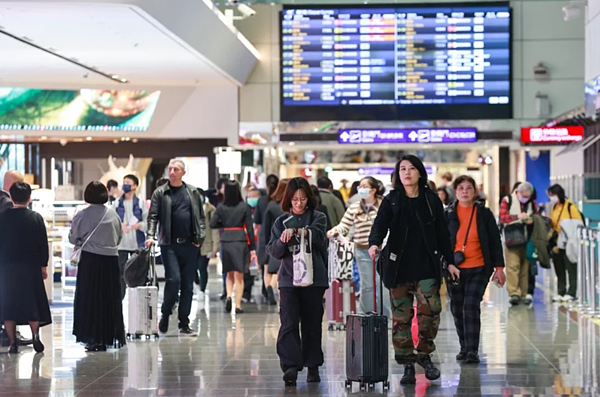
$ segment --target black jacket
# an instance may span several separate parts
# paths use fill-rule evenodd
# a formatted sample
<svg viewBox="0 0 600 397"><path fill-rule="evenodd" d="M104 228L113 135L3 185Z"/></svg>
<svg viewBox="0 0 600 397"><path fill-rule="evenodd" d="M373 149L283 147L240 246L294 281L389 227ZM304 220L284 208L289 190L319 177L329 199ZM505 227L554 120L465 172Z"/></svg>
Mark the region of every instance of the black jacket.
<svg viewBox="0 0 600 397"><path fill-rule="evenodd" d="M269 196L263 196L259 198L254 215L254 225L261 225L258 235L257 253L258 257L259 265L265 265L268 261L268 256L266 252L266 246L270 239L265 235L270 234L270 230L265 230L264 222L266 215L267 208L269 203Z"/></svg>
<svg viewBox="0 0 600 397"><path fill-rule="evenodd" d="M498 226L491 210L485 206L485 201L480 200L475 203L477 206L477 214L475 219L486 270L491 274L496 267L505 267L502 244ZM456 201L446 208L446 219L448 226L452 247L456 247L456 238L460 225L456 208L458 202Z"/></svg>
<svg viewBox="0 0 600 397"><path fill-rule="evenodd" d="M297 228L308 228L312 231L313 263L314 271L312 287L328 287L327 259L328 241L326 237L326 216L321 212L314 210L312 213L308 212L303 217L303 224ZM267 253L273 258L281 261L278 278L279 283L279 287L293 287L293 257L292 248L300 244L296 237L292 238L290 242L286 244L282 243L280 239L281 235L285 229L283 221L289 217L289 214L283 214L275 222L272 229L271 239L267 246Z"/></svg>
<svg viewBox="0 0 600 397"><path fill-rule="evenodd" d="M12 202L9 194L2 190L0 190L0 213L4 212L6 210L13 208L13 204Z"/></svg>
<svg viewBox="0 0 600 397"><path fill-rule="evenodd" d="M384 285L388 288L395 288L400 260L405 249L411 249L406 244L409 227L408 223L409 215L407 210L409 205L408 199L403 190L394 189L383 200L373 225L369 239L369 246L381 246L389 230L389 236L386 248L381 255L388 255L388 260L383 261L389 265L381 270ZM450 238L447 226L442 203L435 192L428 188L423 188L419 201L419 210L417 214L427 246L428 251L436 268L438 278L441 282L442 272L441 256L442 254L448 264L454 264L453 253L450 242ZM416 267L421 264L412 264Z"/></svg>
<svg viewBox="0 0 600 397"><path fill-rule="evenodd" d="M169 183L168 183L156 189L152 196L151 205L148 216L148 230L147 234L148 238L156 239L157 229L158 224L160 223L158 241L159 245L171 245L171 222L172 218L171 214L172 198L172 194ZM193 243L198 245L202 245L206 234L206 224L204 211L200 195L197 189L191 185L183 183L190 197L193 219L192 223Z"/></svg>

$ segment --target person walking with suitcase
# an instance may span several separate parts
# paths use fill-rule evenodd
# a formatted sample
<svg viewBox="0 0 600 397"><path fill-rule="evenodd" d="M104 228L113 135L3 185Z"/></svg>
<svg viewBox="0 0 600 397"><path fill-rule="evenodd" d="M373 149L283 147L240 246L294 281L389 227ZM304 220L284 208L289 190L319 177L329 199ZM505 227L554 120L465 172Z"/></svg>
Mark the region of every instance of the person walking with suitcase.
<svg viewBox="0 0 600 397"><path fill-rule="evenodd" d="M391 304L393 319L393 342L396 361L405 367L401 384L416 384L415 365L416 362L424 368L426 378L430 380L437 379L442 375L429 356L436 350L435 341L440 323L441 303L439 290L443 271L448 272L450 279L458 278L459 272L455 266L443 206L437 194L428 186L426 169L420 159L412 155L406 155L396 163L393 179L393 190L383 200L369 236L369 253L372 259L376 258L381 245L389 232L387 245L380 254L378 266L385 286L390 289ZM419 326L419 344L415 347L412 339L411 322L414 315L413 302L416 296L417 302L417 315Z"/></svg>
<svg viewBox="0 0 600 397"><path fill-rule="evenodd" d="M287 387L296 385L298 373L304 366L308 368L307 382L320 382L319 367L323 365L324 360L322 346L323 296L328 287L327 260L326 216L315 209L318 203L308 182L305 178L297 177L289 180L281 205L285 214L277 218L273 226L270 240L267 246L267 253L272 257L281 261L278 279L280 294L280 317L281 325L277 341L277 351L284 374L283 379ZM294 271L294 253L299 250L300 242L304 239L309 239L308 245L312 248L312 256L313 280L312 285L304 287L295 286Z"/></svg>
<svg viewBox="0 0 600 397"><path fill-rule="evenodd" d="M113 203L113 207L119 216L122 222L123 237L118 251L119 259L119 268L121 276L121 298L124 299L126 292L126 285L123 276L125 265L132 254L139 248L143 248L145 243L145 233L147 229L147 222L148 210L145 202L139 199L135 193L139 185L139 179L134 175L131 174L124 177L122 187L123 195Z"/></svg>
<svg viewBox="0 0 600 397"><path fill-rule="evenodd" d="M505 282L503 250L499 230L494 216L490 209L485 207L485 200L476 200L477 190L475 180L468 176L459 176L454 182L454 188L457 200L446 209L446 216L456 264L460 271L460 282L456 285L449 284L448 291L451 301L451 308L460 342L461 349L456 357L457 361L465 361L469 363L480 363L478 352L481 324L480 313L480 305L491 276L500 286L504 286Z"/></svg>
<svg viewBox="0 0 600 397"><path fill-rule="evenodd" d="M361 292L359 300L360 308L360 313L365 313L372 312L375 306L373 295L374 290L377 287L373 283L372 275L373 271L373 261L369 255L368 249L369 237L373 223L376 217L383 198L385 189L382 183L376 179L370 176L362 179L358 189L358 194L361 200L350 205L340 223L327 232L327 237L330 238L340 235L338 234L347 235L353 227L354 228L353 239L355 246L354 252L361 281ZM385 314L391 319L390 300L384 299ZM378 292L379 300L383 294Z"/></svg>
<svg viewBox="0 0 600 397"><path fill-rule="evenodd" d="M156 243L157 230L159 231L158 242L161 248L161 255L165 269L166 284L164 294L164 299L161 310L162 316L159 325L159 331L164 334L168 331L169 319L178 296L181 290L178 312L179 328L180 334L193 336L194 332L189 325L189 319L193 297L193 284L197 270L197 264L199 253L199 249L204 240L206 232L205 218L200 195L197 189L191 185L184 183L182 179L186 172L184 161L177 159L172 159L168 165L169 183L157 188L153 194L148 219L147 248Z"/></svg>

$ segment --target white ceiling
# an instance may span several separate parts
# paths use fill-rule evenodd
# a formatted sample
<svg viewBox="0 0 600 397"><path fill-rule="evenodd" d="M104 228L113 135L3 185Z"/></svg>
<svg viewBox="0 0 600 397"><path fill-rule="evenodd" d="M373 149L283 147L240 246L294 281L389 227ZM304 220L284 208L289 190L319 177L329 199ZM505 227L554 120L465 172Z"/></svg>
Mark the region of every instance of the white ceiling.
<svg viewBox="0 0 600 397"><path fill-rule="evenodd" d="M129 80L131 85L172 86L235 85L225 73L139 8L121 4L71 3L0 2L0 29L44 48L51 48L61 55L72 58L88 66L92 66L108 74L114 74ZM120 84L4 35L0 33L0 86L16 82L27 84L47 83L73 85L117 85L125 89L128 84Z"/></svg>

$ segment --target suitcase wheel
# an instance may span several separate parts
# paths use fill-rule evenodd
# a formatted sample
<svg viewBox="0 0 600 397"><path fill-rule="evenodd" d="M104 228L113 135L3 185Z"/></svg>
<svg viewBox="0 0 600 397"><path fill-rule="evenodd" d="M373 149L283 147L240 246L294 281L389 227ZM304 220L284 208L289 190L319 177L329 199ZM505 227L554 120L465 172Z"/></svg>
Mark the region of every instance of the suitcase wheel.
<svg viewBox="0 0 600 397"><path fill-rule="evenodd" d="M345 386L347 389L351 389L352 387L352 381L348 380L345 381Z"/></svg>
<svg viewBox="0 0 600 397"><path fill-rule="evenodd" d="M389 385L390 387L389 381L384 381L383 384L383 390L385 391L389 391Z"/></svg>
<svg viewBox="0 0 600 397"><path fill-rule="evenodd" d="M364 382L360 382L360 390L362 391L366 390L366 384Z"/></svg>

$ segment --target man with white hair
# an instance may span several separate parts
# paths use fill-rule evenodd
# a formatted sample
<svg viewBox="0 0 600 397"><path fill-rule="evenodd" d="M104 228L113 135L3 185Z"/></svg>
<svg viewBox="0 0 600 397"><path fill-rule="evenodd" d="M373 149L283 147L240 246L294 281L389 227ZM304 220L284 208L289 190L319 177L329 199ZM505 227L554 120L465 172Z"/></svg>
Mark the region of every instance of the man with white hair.
<svg viewBox="0 0 600 397"><path fill-rule="evenodd" d="M516 305L522 302L525 304L531 304L531 299L528 295L529 269L529 264L526 253L527 242L532 233L533 225L532 215L536 213L537 209L535 201L535 190L532 184L528 182L522 182L515 190L512 194L502 199L500 211L500 224L504 227L505 243L511 246L509 247L505 245L505 259L506 265L507 287L510 298L510 304ZM515 238L515 236L521 236L522 238ZM505 237L513 236L509 238Z"/></svg>
<svg viewBox="0 0 600 397"><path fill-rule="evenodd" d="M148 229L146 247L155 244L158 230L158 243L161 248L161 254L165 270L166 283L163 304L161 309L162 315L159 325L159 331L164 334L168 331L169 317L180 293L180 301L178 310L179 332L184 335L191 335L195 332L189 327L189 319L193 296L193 284L197 270L197 260L199 253L199 248L204 241L206 230L205 217L200 195L196 187L186 184L182 179L186 172L185 162L178 159L174 159L169 162L168 170L169 182L157 188L153 194L147 224Z"/></svg>

